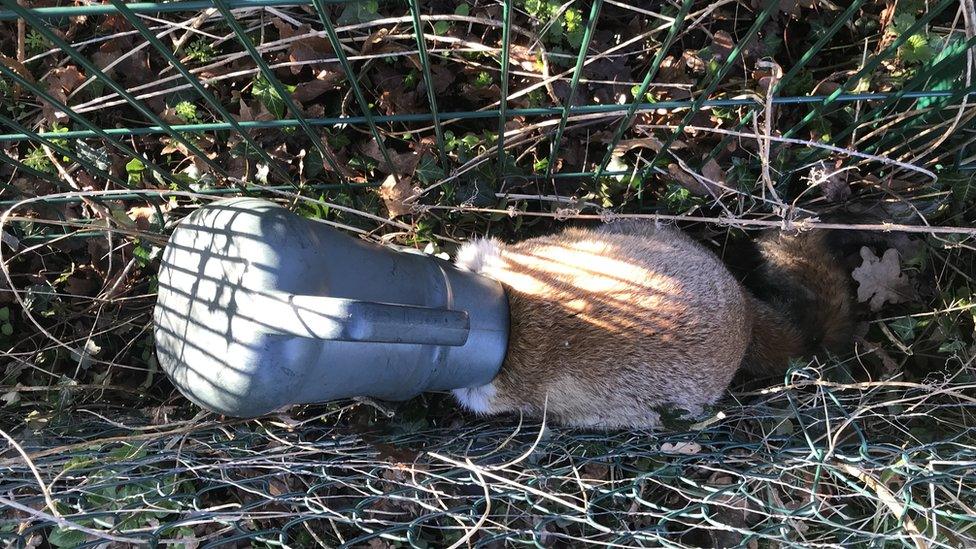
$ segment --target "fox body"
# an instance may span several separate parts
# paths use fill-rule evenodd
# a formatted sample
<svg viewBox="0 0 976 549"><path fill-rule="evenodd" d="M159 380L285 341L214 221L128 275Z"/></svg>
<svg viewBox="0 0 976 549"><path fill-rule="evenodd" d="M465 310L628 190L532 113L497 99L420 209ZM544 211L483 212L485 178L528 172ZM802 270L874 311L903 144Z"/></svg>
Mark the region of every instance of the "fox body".
<svg viewBox="0 0 976 549"><path fill-rule="evenodd" d="M510 311L510 339L501 372L487 385L454 390L455 396L466 409L485 414L520 412L570 426L601 429L657 427L662 409L681 409L696 415L719 399L740 367L763 373L784 372L790 358L806 355L818 348L842 346L850 331L850 305L845 291L846 277L832 258L820 233L766 235L757 245L762 256L761 279L770 281L769 291L760 298L745 288L713 253L678 230L645 222L619 222L592 229L568 229L558 234L507 245L495 240L475 240L459 249L456 265L499 281L506 290Z"/></svg>

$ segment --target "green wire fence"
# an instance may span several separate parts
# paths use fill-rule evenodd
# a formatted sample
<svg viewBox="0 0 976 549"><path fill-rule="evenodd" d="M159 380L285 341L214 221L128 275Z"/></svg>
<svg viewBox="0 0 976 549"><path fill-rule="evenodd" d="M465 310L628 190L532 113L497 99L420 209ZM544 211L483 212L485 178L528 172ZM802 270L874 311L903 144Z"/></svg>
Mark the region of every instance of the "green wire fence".
<svg viewBox="0 0 976 549"><path fill-rule="evenodd" d="M184 136L226 130L235 132L284 182L292 178L249 138L246 130L298 128L337 174L336 161L317 138L314 127L366 126L377 144L384 161L389 164L391 156L378 124L433 122L438 159L447 172L450 168L441 122L497 118L499 163L504 155L504 123L517 117L558 118L559 122L552 139L545 177L551 178L569 117L590 114L623 115L613 138L607 143L602 162L580 171L581 177L599 178L607 168L613 151L638 112L665 110L688 113L672 129L650 163L667 156L670 145L682 135L691 118L704 109L718 107L760 107L768 101L776 105L810 104L812 108L802 119L782 132L785 137L793 137L834 103L885 102L889 107L873 110L868 116L881 117L902 100L921 99L942 100L942 105L959 104L976 90L962 86L936 90L926 89L935 74L944 73L952 63L964 58L972 45L967 39L953 56L946 56L922 69L900 89L882 93L851 93L862 79L887 60L895 58L900 48L957 2L947 0L926 11L890 41L883 50L864 59L862 66L829 94L718 99L712 96L738 61L743 49L780 7L775 1L764 5L737 44L695 91L693 100L642 102L676 36L680 35L692 2L681 3L668 32L631 101L612 105L575 105L575 101L589 51L589 40L598 29L601 2L592 3L563 107L513 108L504 100L495 108L451 112L439 109L433 88L426 42L420 39L424 25L418 2L407 2L428 101L427 113L376 115L361 88L327 9L338 2L178 2L158 4L113 2L109 5L25 9L14 2L6 2L0 20L23 20L147 119L148 125L102 129L49 95L39 83L28 81L9 66L0 65L1 74L36 97L43 99L84 128L58 133L57 139L71 140L101 137L124 153L141 160L162 175L168 175L159 166L110 138L162 134L180 142L219 174L227 174ZM229 10L304 5L313 11L335 53L335 58L326 60L340 63L360 112L336 117L306 117ZM217 112L219 121L170 125L146 108L137 96L121 87L52 30L49 22L90 15L121 15L171 65L204 102ZM246 53L286 107L288 116L275 120L239 122L155 36L140 19L140 15L203 10L216 10ZM773 92L783 90L851 19L864 2L856 0L824 30L819 38L775 84ZM502 2L502 21L478 21L490 27L501 27L501 54L510 51L512 2ZM0 135L0 142L29 141L51 145L45 132L16 131ZM510 81L508 55L496 55L500 60L500 82L506 98ZM746 109L741 125L751 121L753 109ZM850 127L833 138L840 143L850 132ZM5 117L4 125L16 130L16 123ZM505 177L504 163L500 163L498 177Z"/></svg>
<svg viewBox="0 0 976 549"><path fill-rule="evenodd" d="M298 547L584 546L633 547L962 547L976 545L975 379L968 296L927 296L941 311L872 320L864 330L892 341L899 366L941 361L950 372L894 375L891 356L872 347L850 362L798 366L772 390L737 384L733 396L695 424L676 419L667 433L585 433L460 415L445 395L429 395L401 406L356 401L306 407L259 420L230 421L199 413L169 387L153 359L151 322L156 258L171 226L206 200L244 193L284 201L302 213L369 238L443 252L476 233L513 238L553 228L545 220L637 214L714 221L718 226L787 223L844 207L850 193L883 205L867 211L884 222L946 225L939 237L937 293L970 283L973 196L976 17L970 0L875 2L635 0L214 0L82 3L0 0L0 434L0 539L14 546L94 547L108 545ZM915 353L903 338L924 333L938 342ZM853 379L870 360L883 363L885 375Z"/></svg>

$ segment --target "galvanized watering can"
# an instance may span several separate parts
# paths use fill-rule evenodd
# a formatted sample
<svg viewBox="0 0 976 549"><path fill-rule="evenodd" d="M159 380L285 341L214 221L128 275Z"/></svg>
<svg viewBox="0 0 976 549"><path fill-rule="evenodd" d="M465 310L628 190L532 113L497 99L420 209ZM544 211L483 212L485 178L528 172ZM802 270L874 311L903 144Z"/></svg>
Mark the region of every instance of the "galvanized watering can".
<svg viewBox="0 0 976 549"><path fill-rule="evenodd" d="M191 214L176 227L163 254L158 280L158 298L154 313L158 362L183 394L198 405L226 415L251 418L290 405L358 396L404 401L426 390L443 390L484 385L495 376L505 355L508 336L508 303L500 284L424 254L400 252L356 239L318 222L305 219L271 202L247 197L218 201Z"/></svg>

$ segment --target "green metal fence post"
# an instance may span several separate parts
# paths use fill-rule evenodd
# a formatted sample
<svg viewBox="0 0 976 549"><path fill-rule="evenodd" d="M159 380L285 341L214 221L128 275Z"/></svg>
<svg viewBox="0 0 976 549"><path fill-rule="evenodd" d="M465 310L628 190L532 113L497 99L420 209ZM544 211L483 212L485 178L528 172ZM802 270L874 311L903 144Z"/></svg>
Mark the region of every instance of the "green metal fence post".
<svg viewBox="0 0 976 549"><path fill-rule="evenodd" d="M440 116L438 110L432 75L430 69L430 64L423 27L420 15L420 0L410 0L409 3L423 76L427 90L428 102L430 106L439 158L445 174L449 172L450 163L446 153L446 148Z"/></svg>
<svg viewBox="0 0 976 549"><path fill-rule="evenodd" d="M599 179L611 161L613 152L636 115L637 109L643 100L653 80L656 76L665 56L677 37L687 15L695 0L684 0L665 39L661 45L651 64L628 110L619 124L603 158L594 175L595 181Z"/></svg>
<svg viewBox="0 0 976 549"><path fill-rule="evenodd" d="M500 82L500 100L498 118L497 152L498 156L498 175L500 182L504 184L507 165L505 147L505 127L507 119L509 90L510 54L511 43L512 5L513 0L503 0L502 5L503 12L502 43L502 50L500 58L501 67Z"/></svg>
<svg viewBox="0 0 976 549"><path fill-rule="evenodd" d="M546 179L551 178L558 155L562 137L568 120L570 109L575 100L577 94L579 81L581 76L589 46L592 39L602 5L603 0L594 0L592 5L571 81L570 88L570 93L563 107L558 126L552 142L548 163L546 167Z"/></svg>

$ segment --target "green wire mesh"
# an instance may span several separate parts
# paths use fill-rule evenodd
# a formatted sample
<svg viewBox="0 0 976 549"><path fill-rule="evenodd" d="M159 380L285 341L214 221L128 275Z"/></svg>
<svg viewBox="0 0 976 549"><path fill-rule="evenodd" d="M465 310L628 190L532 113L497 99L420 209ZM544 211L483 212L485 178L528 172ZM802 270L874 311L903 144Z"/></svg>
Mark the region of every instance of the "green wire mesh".
<svg viewBox="0 0 976 549"><path fill-rule="evenodd" d="M516 237L551 230L545 220L642 214L715 221L701 232L715 243L730 237L727 225L785 224L839 204L811 174L822 165L860 174L856 189L883 205L888 222L934 218L972 236L973 103L971 2L959 0L882 7L863 0L833 3L661 1L216 0L60 5L0 0L0 264L0 346L0 539L14 546L92 547L115 544L284 547L600 546L617 547L964 547L976 545L976 413L971 338L951 339L898 360L945 362L944 372L920 379L852 380L863 358L794 368L782 383L763 389L743 384L697 424L675 419L665 433L589 433L462 415L445 395L429 395L391 410L383 403L341 402L245 422L200 415L163 380L152 354L151 324L156 256L174 222L208 200L239 193L275 198L303 213L362 236L442 253L476 233ZM874 319L865 330L928 330L946 334L971 326L971 306L957 295L937 313ZM965 236L947 235L934 246L946 278L969 280L973 260ZM806 25L806 41L781 40L784 25ZM387 212L391 192L404 210Z"/></svg>

